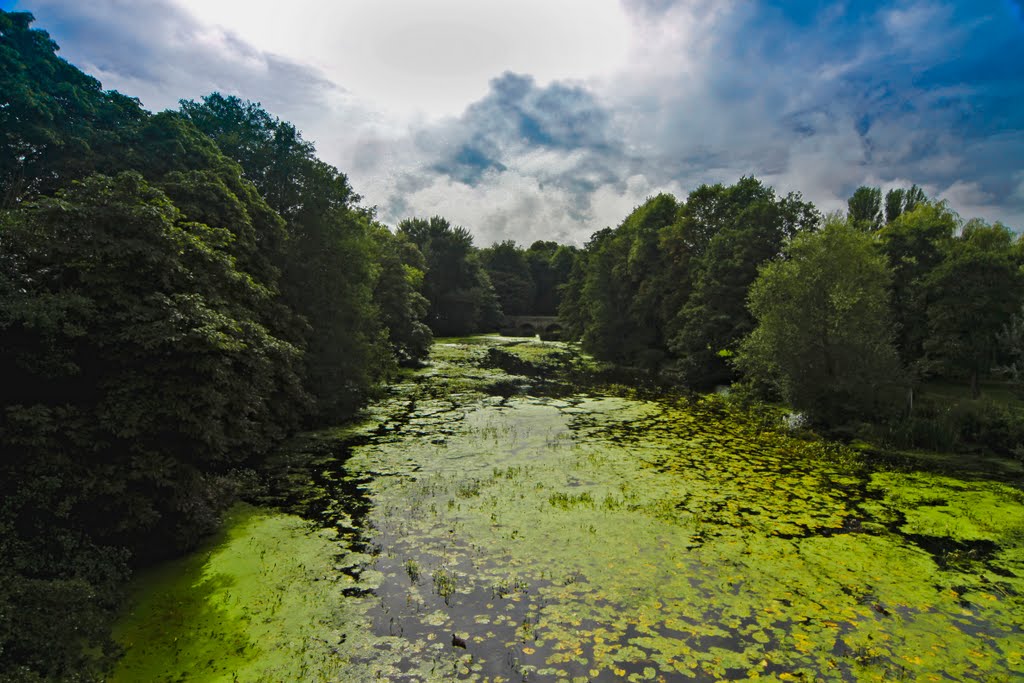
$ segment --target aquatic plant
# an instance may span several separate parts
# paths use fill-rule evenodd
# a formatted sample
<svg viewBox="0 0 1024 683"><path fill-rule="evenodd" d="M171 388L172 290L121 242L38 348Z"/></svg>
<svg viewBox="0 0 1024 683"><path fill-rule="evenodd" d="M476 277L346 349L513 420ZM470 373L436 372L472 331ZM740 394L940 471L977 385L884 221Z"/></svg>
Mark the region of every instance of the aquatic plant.
<svg viewBox="0 0 1024 683"><path fill-rule="evenodd" d="M358 534L331 539L336 573L346 577L322 622L328 632L348 635L336 648L337 668L309 663L305 676L329 680L326 670L345 680L588 680L592 681L763 678L782 680L933 678L1007 680L1024 675L1018 614L1024 611L1024 498L1013 484L975 472L963 477L931 461L875 465L859 450L787 430L723 399L639 398L610 393L492 396L484 390L495 375L479 363L488 347L505 341L494 339L436 346L433 364L376 405L366 426L342 435L348 460L333 463L323 493L348 491L343 482L356 482L358 519L331 505L320 524L357 523ZM284 599L326 582L291 572L291 583L276 584ZM453 631L467 642L468 652L450 645ZM200 653L189 652L174 665L181 671ZM438 388L459 386L457 399ZM400 437L376 427L395 424ZM516 354L531 343L502 348ZM169 632L189 627L189 615ZM257 662L265 655L245 650Z"/></svg>

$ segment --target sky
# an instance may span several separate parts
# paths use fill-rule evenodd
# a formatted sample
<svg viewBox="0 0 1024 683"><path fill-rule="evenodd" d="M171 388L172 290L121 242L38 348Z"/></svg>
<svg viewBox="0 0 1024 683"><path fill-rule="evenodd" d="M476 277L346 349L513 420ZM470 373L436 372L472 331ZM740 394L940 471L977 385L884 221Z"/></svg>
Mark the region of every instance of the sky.
<svg viewBox="0 0 1024 683"><path fill-rule="evenodd" d="M383 222L393 226L405 217L441 215L471 231L480 247L508 238L526 246L539 238L581 244L598 229L616 225L649 196L668 191L681 199L702 183L731 183L753 174L783 194L797 190L824 211L845 209L846 198L861 184L892 188L918 184L933 198L945 199L964 219L978 217L1024 231L1024 0L934 0L822 2L803 0L291 0L287 5L269 0L0 0L0 9L30 11L61 47L64 59L156 112L215 91L262 103L270 113L295 124L324 160L338 167Z"/></svg>

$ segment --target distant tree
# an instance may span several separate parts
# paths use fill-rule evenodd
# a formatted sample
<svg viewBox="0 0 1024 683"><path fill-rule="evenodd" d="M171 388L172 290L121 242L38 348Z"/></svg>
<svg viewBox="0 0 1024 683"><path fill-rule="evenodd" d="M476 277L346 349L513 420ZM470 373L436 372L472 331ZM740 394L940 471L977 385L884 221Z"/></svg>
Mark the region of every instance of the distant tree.
<svg viewBox="0 0 1024 683"><path fill-rule="evenodd" d="M911 369L924 354L923 343L928 334L928 327L924 283L926 278L945 258L958 223L958 217L944 205L926 202L901 213L878 233L878 247L886 257L894 275L891 285L891 303L893 318L897 330L896 345L905 366Z"/></svg>
<svg viewBox="0 0 1024 683"><path fill-rule="evenodd" d="M885 196L885 223L890 223L897 219L904 209L904 196L906 192L903 188L898 189L892 189L887 192Z"/></svg>
<svg viewBox="0 0 1024 683"><path fill-rule="evenodd" d="M543 315L556 315L561 301L561 289L568 281L575 259L576 247L564 245L551 241L536 241L525 251L535 290L531 311Z"/></svg>
<svg viewBox="0 0 1024 683"><path fill-rule="evenodd" d="M533 305L536 289L527 257L523 249L519 248L513 240L507 240L478 251L479 258L491 281L503 313L510 315L534 314Z"/></svg>
<svg viewBox="0 0 1024 683"><path fill-rule="evenodd" d="M881 190L876 187L860 186L848 200L848 218L853 226L863 231L870 232L876 230L881 227L883 218Z"/></svg>
<svg viewBox="0 0 1024 683"><path fill-rule="evenodd" d="M426 359L429 354L432 338L431 331L425 323L429 310L429 301L421 294L426 266L425 260L417 247L405 235L392 233L383 226L374 223L373 232L380 269L374 293L374 300L377 305L395 357L400 364L415 365Z"/></svg>
<svg viewBox="0 0 1024 683"><path fill-rule="evenodd" d="M964 227L962 235L951 243L948 256L928 274L923 283L927 305L928 335L924 342L927 367L949 377L967 378L973 397L980 395L979 380L989 374L996 362L999 349L999 335L1018 310L1024 295L1024 276L1014 234L1001 224L990 225L975 218Z"/></svg>
<svg viewBox="0 0 1024 683"><path fill-rule="evenodd" d="M834 424L856 417L876 416L882 405L882 388L899 382L900 371L887 310L887 285L892 274L883 256L876 251L869 236L833 215L820 232L799 234L786 248L785 258L767 263L751 288L749 303L758 325L741 344L735 361L738 368L752 383L770 386L789 404L823 423Z"/></svg>
<svg viewBox="0 0 1024 683"><path fill-rule="evenodd" d="M912 211L917 206L927 201L927 198L924 193L917 185L913 185L909 190L900 188L889 190L885 196L885 223L888 224L893 222L903 213Z"/></svg>
<svg viewBox="0 0 1024 683"><path fill-rule="evenodd" d="M436 216L429 219L414 218L401 221L397 229L419 248L425 259L427 268L424 280L424 294L430 303L428 322L434 334L445 336L469 334L496 328L500 320L500 307L492 284L476 253L470 232L461 226L453 226L444 218Z"/></svg>
<svg viewBox="0 0 1024 683"><path fill-rule="evenodd" d="M928 199L922 189L915 184L905 192L903 200L903 212L908 212L912 211L918 206L928 201Z"/></svg>

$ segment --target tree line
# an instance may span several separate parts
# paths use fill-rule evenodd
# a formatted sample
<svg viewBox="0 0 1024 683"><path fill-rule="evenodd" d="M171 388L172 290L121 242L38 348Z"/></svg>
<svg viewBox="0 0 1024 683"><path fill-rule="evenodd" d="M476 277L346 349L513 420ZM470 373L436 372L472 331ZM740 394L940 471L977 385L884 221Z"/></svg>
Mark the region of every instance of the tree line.
<svg viewBox="0 0 1024 683"><path fill-rule="evenodd" d="M978 398L982 380L996 376L1015 381L1023 355L1024 243L1009 228L977 219L963 221L945 203L928 199L918 186L881 193L879 188L861 187L848 199L848 212L823 216L796 192L782 197L753 177L745 177L733 185L702 185L681 202L663 193L638 206L618 227L595 232L576 260L563 293L560 313L571 334L598 358L640 369L663 381L703 391L724 384L748 396L784 402L818 424L833 428L867 421L877 435L903 446L950 447L967 435L1021 456L1024 422L1014 410L993 404L964 407L919 400L929 386L961 382L969 396Z"/></svg>

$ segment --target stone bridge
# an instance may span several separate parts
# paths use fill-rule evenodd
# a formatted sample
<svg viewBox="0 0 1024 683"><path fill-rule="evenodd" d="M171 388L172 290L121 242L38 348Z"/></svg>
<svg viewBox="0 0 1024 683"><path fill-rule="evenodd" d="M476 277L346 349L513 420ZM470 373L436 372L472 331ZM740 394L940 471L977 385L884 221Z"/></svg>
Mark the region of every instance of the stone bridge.
<svg viewBox="0 0 1024 683"><path fill-rule="evenodd" d="M532 337L539 335L542 340L560 340L562 336L562 326L558 316L519 315L514 316L506 316L499 330L503 336Z"/></svg>

